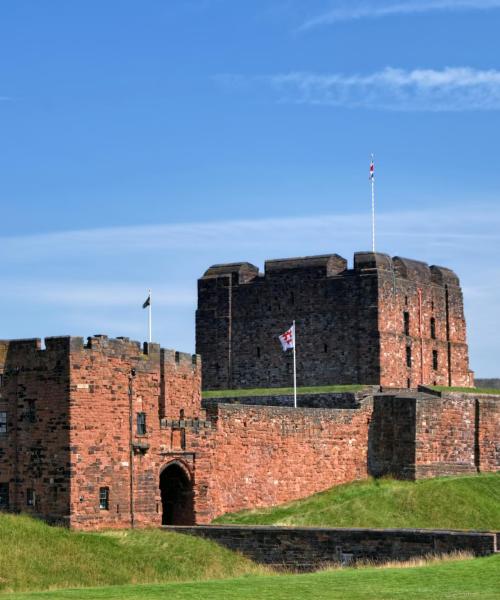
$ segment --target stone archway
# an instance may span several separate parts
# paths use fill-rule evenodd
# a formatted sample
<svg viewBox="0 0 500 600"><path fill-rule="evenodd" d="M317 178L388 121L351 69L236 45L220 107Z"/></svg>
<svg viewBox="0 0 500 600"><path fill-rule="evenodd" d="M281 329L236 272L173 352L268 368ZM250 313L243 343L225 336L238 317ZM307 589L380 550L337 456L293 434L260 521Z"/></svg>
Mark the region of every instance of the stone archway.
<svg viewBox="0 0 500 600"><path fill-rule="evenodd" d="M191 525L195 524L194 513L193 490L193 484L191 476L185 467L178 462L173 462L166 466L162 471L160 475L160 486L162 505L162 525Z"/></svg>

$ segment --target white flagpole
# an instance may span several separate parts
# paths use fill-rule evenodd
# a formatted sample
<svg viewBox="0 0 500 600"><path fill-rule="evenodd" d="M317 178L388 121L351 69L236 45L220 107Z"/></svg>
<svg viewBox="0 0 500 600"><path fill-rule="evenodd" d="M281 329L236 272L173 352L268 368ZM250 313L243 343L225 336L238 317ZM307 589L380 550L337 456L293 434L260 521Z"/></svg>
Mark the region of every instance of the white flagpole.
<svg viewBox="0 0 500 600"><path fill-rule="evenodd" d="M152 306L151 289L149 289L149 297L148 316L149 336L149 341L151 344L152 340Z"/></svg>
<svg viewBox="0 0 500 600"><path fill-rule="evenodd" d="M297 391L296 368L296 330L295 319L293 322L293 359L294 381L294 408L297 408Z"/></svg>
<svg viewBox="0 0 500 600"><path fill-rule="evenodd" d="M374 171L371 175L371 181L372 203L372 252L375 253L375 178ZM372 154L371 164L374 165L374 155Z"/></svg>

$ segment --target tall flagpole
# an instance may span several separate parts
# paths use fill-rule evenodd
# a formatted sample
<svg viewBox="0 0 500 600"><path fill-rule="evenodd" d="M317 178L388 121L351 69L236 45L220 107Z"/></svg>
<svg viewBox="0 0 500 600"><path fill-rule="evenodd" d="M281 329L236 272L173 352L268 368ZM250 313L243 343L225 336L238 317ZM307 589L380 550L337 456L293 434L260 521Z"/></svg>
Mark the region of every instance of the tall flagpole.
<svg viewBox="0 0 500 600"><path fill-rule="evenodd" d="M370 174L371 183L372 203L372 252L375 253L375 247L376 249L375 240L375 186L374 163L374 156L372 153L371 157Z"/></svg>
<svg viewBox="0 0 500 600"><path fill-rule="evenodd" d="M149 289L149 295L148 316L149 336L149 342L152 343L152 306L151 293L151 289Z"/></svg>
<svg viewBox="0 0 500 600"><path fill-rule="evenodd" d="M297 408L297 392L296 369L296 330L295 319L293 322L293 358L294 380L294 408Z"/></svg>

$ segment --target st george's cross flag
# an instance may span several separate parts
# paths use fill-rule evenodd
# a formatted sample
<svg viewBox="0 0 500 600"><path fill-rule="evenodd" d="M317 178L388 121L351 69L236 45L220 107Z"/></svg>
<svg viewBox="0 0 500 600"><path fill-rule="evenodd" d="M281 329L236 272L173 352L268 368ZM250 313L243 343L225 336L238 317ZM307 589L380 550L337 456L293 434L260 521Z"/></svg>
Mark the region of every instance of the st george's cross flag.
<svg viewBox="0 0 500 600"><path fill-rule="evenodd" d="M287 351L289 349L293 349L295 345L295 325L292 325L286 332L279 336L279 339L281 343L283 351Z"/></svg>
<svg viewBox="0 0 500 600"><path fill-rule="evenodd" d="M370 165L370 171L369 178L372 182L374 179L374 162L373 157L372 157Z"/></svg>

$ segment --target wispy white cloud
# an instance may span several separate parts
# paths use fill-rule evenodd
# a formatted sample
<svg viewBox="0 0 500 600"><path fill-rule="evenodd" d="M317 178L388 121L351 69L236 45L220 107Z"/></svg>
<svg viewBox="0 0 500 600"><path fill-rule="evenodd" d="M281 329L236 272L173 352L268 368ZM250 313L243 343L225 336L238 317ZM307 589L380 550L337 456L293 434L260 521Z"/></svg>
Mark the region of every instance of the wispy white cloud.
<svg viewBox="0 0 500 600"><path fill-rule="evenodd" d="M406 2L389 2L353 3L332 9L309 19L302 24L299 29L303 31L322 26L335 24L339 22L366 19L373 19L393 16L421 14L432 12L484 11L500 8L500 0L410 0Z"/></svg>
<svg viewBox="0 0 500 600"><path fill-rule="evenodd" d="M266 86L275 94L278 101L283 102L353 108L362 108L397 111L477 111L500 110L500 70L479 70L467 67L445 68L441 70L429 69L421 69L407 70L388 67L380 71L365 75L323 74L303 72L295 72L264 77L256 77L253 81L255 86Z"/></svg>
<svg viewBox="0 0 500 600"><path fill-rule="evenodd" d="M7 338L66 334L83 335L101 333L145 339L147 335L147 314L140 308L150 286L153 290L154 304L154 336L165 346L188 350L194 350L194 311L196 300L196 280L210 264L222 262L251 261L262 269L265 259L336 252L346 257L352 266L352 251L367 249L372 242L369 203L365 212L289 218L258 219L95 229L16 237L0 237L2 252L2 278L0 298L1 336ZM382 211L377 216L378 248L382 251L455 268L463 282L472 354L472 365L484 376L497 374L500 285L500 276L497 258L500 254L500 213L498 203L487 205L461 203L454 209Z"/></svg>

